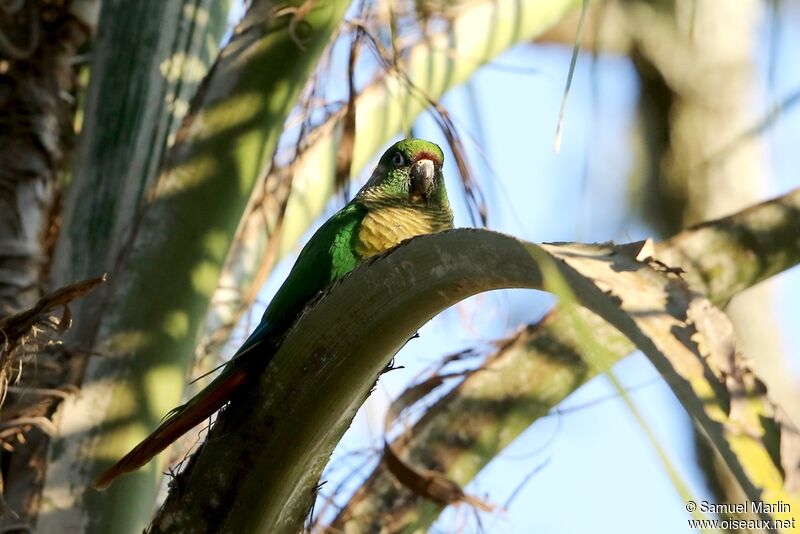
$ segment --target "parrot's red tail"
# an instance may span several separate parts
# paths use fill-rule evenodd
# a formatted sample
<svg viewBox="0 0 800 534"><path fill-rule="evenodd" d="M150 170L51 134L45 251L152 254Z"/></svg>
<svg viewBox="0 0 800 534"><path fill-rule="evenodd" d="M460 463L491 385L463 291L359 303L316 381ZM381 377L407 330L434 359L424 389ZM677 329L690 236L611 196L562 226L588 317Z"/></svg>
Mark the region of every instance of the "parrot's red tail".
<svg viewBox="0 0 800 534"><path fill-rule="evenodd" d="M246 380L247 374L243 368L227 370L193 398L170 413L162 424L152 433L109 469L102 473L94 484L95 488L102 490L109 486L112 481L120 475L134 471L143 466L177 439L222 407Z"/></svg>

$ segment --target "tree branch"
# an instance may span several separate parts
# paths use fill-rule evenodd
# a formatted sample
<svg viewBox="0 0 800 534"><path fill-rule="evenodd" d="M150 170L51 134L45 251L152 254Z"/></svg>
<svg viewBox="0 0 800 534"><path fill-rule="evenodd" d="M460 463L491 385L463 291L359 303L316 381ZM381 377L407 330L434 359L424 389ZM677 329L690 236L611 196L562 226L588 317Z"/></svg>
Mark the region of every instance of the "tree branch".
<svg viewBox="0 0 800 534"><path fill-rule="evenodd" d="M526 327L511 338L498 342L499 348L487 361L484 367L491 372L472 373L448 394L431 407L410 432L411 440L394 446L396 452L415 464L441 472L463 487L493 458L525 429L599 372L585 363L572 322L563 314L555 310L538 323ZM800 192L800 188L783 196L745 210L737 214L691 228L656 246L655 257L669 266L680 266L687 272L684 276L696 290L708 295L713 302L724 304L733 294L800 263L800 245L795 238L800 232ZM421 499L395 482L382 462L366 480L330 525L331 531L367 532L381 524L391 524L399 530L414 527L423 529L437 518L443 507ZM621 359L633 350L631 343L613 327L592 313L579 309L580 317L591 326L596 339Z"/></svg>
<svg viewBox="0 0 800 534"><path fill-rule="evenodd" d="M761 393L750 392L754 410L765 420L744 416L740 405L729 417L723 413L738 387L748 387L750 374L739 357L732 358L726 349L734 345L726 317L657 261L642 258L638 246L607 247L571 244L537 246L487 231L457 230L441 234L419 237L360 268L323 295L292 327L256 387L233 400L211 431L208 440L172 483L170 495L151 527L153 532L258 531L298 531L313 500L316 484L326 460L386 364L413 332L439 311L468 296L486 290L508 287L543 288L542 275L554 266L583 305L606 317L647 353L729 463L751 498L766 490L774 498L782 498L787 490L759 478L756 466L771 465L773 475L786 467L770 455L765 442L779 436L791 440L779 423L764 429L760 425L772 421L771 406ZM761 436L749 451L740 450L736 444L751 435ZM734 361L744 382L725 382ZM684 344L683 334L692 336L694 344Z"/></svg>

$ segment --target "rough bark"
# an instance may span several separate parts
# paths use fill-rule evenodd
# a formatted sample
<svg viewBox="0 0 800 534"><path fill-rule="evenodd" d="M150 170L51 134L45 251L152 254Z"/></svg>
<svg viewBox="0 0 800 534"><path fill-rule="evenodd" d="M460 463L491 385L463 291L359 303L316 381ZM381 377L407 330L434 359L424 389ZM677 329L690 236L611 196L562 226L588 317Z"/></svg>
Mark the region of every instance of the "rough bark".
<svg viewBox="0 0 800 534"><path fill-rule="evenodd" d="M95 2L90 0L61 1L28 1L0 3L0 318L32 307L40 297L44 278L50 266L51 247L59 224L58 199L63 172L70 159L74 136L73 125L78 90L79 50L90 36ZM5 400L0 418L0 425L19 428L15 434L4 433L2 456L3 495L7 504L18 516L5 515L0 521L4 529L26 524L36 516L40 502L38 489L44 476L44 460L41 445L45 424L16 425L15 421L38 421L59 397L47 392L61 386L59 371L66 364L61 356L48 353L39 354L34 365L23 345L12 351L2 353L9 357L0 362L0 386ZM10 380L14 384L6 397L6 386Z"/></svg>
<svg viewBox="0 0 800 534"><path fill-rule="evenodd" d="M54 253L50 284L62 285L70 281L115 270L129 240L134 217L140 208L147 185L157 172L170 134L174 132L188 108L187 102L214 56L226 25L227 3L208 0L172 2L123 2L111 0L104 2L102 15L94 14L100 29L91 56L89 88L82 117L82 129L63 208L63 222ZM93 350L96 331L111 289L107 285L90 298L73 307L75 328L71 331L64 350L52 353L66 362L52 370L54 385L74 392L80 383L88 353ZM80 497L91 479L91 473L73 473L70 482L54 490L53 481L68 470L66 465L72 458L53 463L52 442L42 433L28 444L36 447L37 483L31 486L37 497L43 493L45 502L39 527L44 531L70 529L51 515L55 503L60 503L70 484L77 488L74 495ZM56 397L44 407L43 415L51 417L61 397Z"/></svg>

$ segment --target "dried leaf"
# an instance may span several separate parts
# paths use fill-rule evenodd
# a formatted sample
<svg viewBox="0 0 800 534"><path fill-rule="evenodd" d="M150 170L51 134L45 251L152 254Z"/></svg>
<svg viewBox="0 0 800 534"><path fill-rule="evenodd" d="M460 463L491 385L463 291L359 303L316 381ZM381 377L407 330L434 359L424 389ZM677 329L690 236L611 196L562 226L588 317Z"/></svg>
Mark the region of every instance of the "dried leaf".
<svg viewBox="0 0 800 534"><path fill-rule="evenodd" d="M459 485L442 473L427 469L416 469L401 459L395 452L392 444L384 440L383 460L387 468L397 480L416 495L433 501L443 506L465 502L485 511L492 511L493 507L477 498L467 495ZM437 373L422 381L409 386L392 402L385 417L385 434L387 434L401 414L442 385L449 378L463 377L476 371L469 370L461 372L442 374ZM394 446L399 446L411 437L407 431L395 442Z"/></svg>

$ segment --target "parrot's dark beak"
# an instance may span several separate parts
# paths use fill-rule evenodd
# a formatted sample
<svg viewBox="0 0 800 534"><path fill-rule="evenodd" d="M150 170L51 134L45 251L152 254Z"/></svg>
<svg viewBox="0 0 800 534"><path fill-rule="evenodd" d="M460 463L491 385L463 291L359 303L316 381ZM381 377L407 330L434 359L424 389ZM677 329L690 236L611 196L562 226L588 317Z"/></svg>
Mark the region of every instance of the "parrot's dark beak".
<svg viewBox="0 0 800 534"><path fill-rule="evenodd" d="M433 185L435 174L435 166L433 161L429 159L420 159L413 163L410 170L411 182L411 192L412 198L421 198L426 199Z"/></svg>

